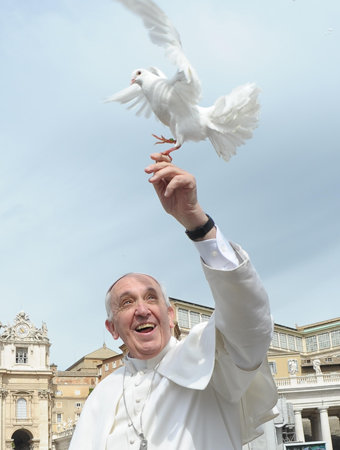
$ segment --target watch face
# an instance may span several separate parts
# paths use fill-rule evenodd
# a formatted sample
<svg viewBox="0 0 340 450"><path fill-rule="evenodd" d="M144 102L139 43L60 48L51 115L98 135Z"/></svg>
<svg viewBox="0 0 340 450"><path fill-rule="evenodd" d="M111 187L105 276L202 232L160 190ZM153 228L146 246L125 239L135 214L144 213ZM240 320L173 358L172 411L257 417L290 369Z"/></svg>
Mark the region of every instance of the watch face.
<svg viewBox="0 0 340 450"><path fill-rule="evenodd" d="M25 324L21 324L16 327L16 333L18 337L22 337L22 338L27 336L29 332L29 327Z"/></svg>

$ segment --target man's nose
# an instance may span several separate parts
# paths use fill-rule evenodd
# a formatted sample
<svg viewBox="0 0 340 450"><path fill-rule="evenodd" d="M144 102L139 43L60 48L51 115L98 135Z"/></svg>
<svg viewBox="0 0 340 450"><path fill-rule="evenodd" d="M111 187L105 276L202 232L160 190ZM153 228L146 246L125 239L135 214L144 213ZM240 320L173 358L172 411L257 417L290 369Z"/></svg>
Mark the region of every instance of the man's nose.
<svg viewBox="0 0 340 450"><path fill-rule="evenodd" d="M143 316L147 316L150 315L150 311L147 304L143 301L145 300L138 300L136 304L135 315Z"/></svg>

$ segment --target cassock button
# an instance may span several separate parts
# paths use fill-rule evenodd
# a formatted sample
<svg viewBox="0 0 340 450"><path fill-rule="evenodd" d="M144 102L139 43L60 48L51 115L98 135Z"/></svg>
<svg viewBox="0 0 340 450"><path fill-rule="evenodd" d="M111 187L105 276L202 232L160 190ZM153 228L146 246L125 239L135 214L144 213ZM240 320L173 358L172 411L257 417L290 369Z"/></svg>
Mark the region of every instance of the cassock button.
<svg viewBox="0 0 340 450"><path fill-rule="evenodd" d="M132 425L132 423L130 421L128 424L128 427L131 427Z"/></svg>
<svg viewBox="0 0 340 450"><path fill-rule="evenodd" d="M133 445L135 441L131 439L129 442L132 446Z"/></svg>

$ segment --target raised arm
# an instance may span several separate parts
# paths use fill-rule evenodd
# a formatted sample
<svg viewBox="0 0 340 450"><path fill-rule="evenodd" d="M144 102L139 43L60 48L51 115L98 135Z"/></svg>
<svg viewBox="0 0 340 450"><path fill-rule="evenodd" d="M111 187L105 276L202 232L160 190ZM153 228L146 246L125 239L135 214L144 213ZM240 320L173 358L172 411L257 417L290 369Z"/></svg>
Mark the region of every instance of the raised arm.
<svg viewBox="0 0 340 450"><path fill-rule="evenodd" d="M225 241L219 230L214 228L197 242L196 246L204 263L204 271L214 296L216 307L216 326L225 338L228 350L237 366L247 370L255 369L264 359L271 337L272 325L269 308L268 299L261 282L250 262L247 254L237 246L236 255L229 243ZM167 156L160 154L154 154L150 157L156 162L145 168L146 173L153 174L149 180L153 185L165 211L173 216L188 230L193 230L207 222L208 218L199 204L197 198L196 180L194 176L170 163ZM216 254L221 254L217 261Z"/></svg>
<svg viewBox="0 0 340 450"><path fill-rule="evenodd" d="M182 225L188 230L192 231L204 225L209 219L199 204L197 197L197 189L195 177L191 174L177 167L171 163L169 157L160 153L155 153L150 156L155 162L146 168L145 172L152 175L149 180L153 185L163 207L166 212L171 215ZM216 237L216 229L214 226L205 236L196 240L204 240L211 239Z"/></svg>

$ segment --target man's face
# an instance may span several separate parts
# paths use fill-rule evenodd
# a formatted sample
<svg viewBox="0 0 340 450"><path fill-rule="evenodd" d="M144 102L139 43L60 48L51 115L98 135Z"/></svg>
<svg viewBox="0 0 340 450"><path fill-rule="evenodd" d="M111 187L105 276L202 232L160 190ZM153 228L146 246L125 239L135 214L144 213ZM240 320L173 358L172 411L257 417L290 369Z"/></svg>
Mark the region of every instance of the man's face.
<svg viewBox="0 0 340 450"><path fill-rule="evenodd" d="M160 286L153 278L143 274L131 274L122 278L115 284L111 290L111 308L113 312L113 321L106 320L106 327L115 339L121 338L128 348L130 357L141 359L149 359L157 356L162 349L166 346L171 336L171 330L174 326L173 321L174 313L172 307L168 307L165 302Z"/></svg>

